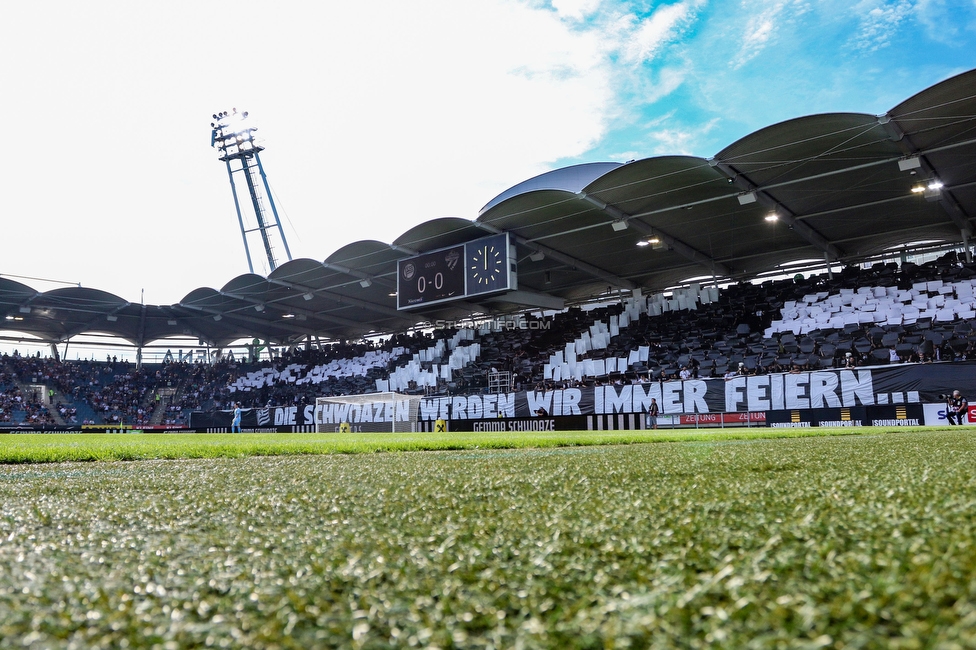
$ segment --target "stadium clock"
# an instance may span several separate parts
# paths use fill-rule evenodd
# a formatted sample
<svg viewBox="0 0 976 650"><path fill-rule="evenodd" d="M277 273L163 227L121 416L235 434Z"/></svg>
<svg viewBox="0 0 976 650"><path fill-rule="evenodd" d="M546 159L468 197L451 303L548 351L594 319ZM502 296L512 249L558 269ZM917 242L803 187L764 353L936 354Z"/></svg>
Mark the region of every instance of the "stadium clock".
<svg viewBox="0 0 976 650"><path fill-rule="evenodd" d="M466 244L466 295L474 295L509 289L509 251L508 238L507 234L501 234L479 240Z"/></svg>

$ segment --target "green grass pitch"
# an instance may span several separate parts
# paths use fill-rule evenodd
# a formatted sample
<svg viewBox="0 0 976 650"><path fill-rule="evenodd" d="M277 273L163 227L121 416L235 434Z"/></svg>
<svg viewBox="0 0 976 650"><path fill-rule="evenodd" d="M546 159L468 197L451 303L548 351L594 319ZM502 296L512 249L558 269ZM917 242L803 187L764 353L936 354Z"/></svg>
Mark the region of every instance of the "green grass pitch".
<svg viewBox="0 0 976 650"><path fill-rule="evenodd" d="M450 441L398 434L277 436L232 436L0 436L0 602L0 648L11 647L525 648L684 647L749 648L970 648L976 645L976 443L972 428L770 439L728 436L794 434L767 430L679 434L691 440L658 444L603 444L646 440L640 432L540 436L519 447L498 434L450 434ZM455 449L409 453L353 453L448 446ZM101 458L108 462L30 462ZM160 458L132 463L110 459Z"/></svg>
<svg viewBox="0 0 976 650"><path fill-rule="evenodd" d="M18 463L203 458L375 452L576 446L693 440L721 440L857 434L870 433L872 429L777 429L755 428L637 431L614 431L483 433L452 432L446 433L417 433L227 434L22 434L0 435L0 463Z"/></svg>

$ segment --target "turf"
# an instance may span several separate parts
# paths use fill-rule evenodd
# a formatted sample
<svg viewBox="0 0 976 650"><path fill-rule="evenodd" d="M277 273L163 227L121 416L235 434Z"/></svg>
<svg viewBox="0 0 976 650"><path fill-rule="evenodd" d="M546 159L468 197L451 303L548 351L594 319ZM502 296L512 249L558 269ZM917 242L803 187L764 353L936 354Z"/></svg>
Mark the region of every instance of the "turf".
<svg viewBox="0 0 976 650"><path fill-rule="evenodd" d="M882 428L841 428L779 429L759 427L755 428L637 431L614 431L479 433L452 432L448 433L260 434L22 434L0 435L0 463L21 463L203 458L373 452L576 446L693 440L709 441L836 435L860 435L882 432Z"/></svg>
<svg viewBox="0 0 976 650"><path fill-rule="evenodd" d="M605 647L872 648L974 647L976 641L976 441L968 431L793 439L375 454L344 454L0 466L0 647L342 647L601 648Z"/></svg>

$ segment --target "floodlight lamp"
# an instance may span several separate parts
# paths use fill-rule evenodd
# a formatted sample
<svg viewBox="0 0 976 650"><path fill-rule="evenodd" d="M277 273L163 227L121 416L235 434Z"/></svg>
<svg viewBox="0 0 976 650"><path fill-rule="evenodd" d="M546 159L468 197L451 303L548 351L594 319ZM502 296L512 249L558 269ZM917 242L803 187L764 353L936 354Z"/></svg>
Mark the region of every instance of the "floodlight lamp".
<svg viewBox="0 0 976 650"><path fill-rule="evenodd" d="M771 212L765 216L764 219L766 222L773 223L778 221L779 219L778 215L774 212Z"/></svg>
<svg viewBox="0 0 976 650"><path fill-rule="evenodd" d="M360 281L360 285L362 288L366 288L370 287L372 283L370 279L369 278L365 278Z"/></svg>
<svg viewBox="0 0 976 650"><path fill-rule="evenodd" d="M108 314L106 319L110 322L115 322L119 319L116 315L112 314Z"/></svg>
<svg viewBox="0 0 976 650"><path fill-rule="evenodd" d="M753 203L757 201L757 197L755 192L747 192L736 196L740 205L745 205Z"/></svg>
<svg viewBox="0 0 976 650"><path fill-rule="evenodd" d="M921 184L917 184L911 188L912 193L916 193L916 194L924 192L926 188L925 186Z"/></svg>
<svg viewBox="0 0 976 650"><path fill-rule="evenodd" d="M265 306L262 304L256 304L258 305L254 305L254 309L258 312L262 312L265 310Z"/></svg>
<svg viewBox="0 0 976 650"><path fill-rule="evenodd" d="M11 321L15 319L16 318L12 315L7 315L5 318L6 320Z"/></svg>
<svg viewBox="0 0 976 650"><path fill-rule="evenodd" d="M220 321L222 318L223 317L219 314L213 316L213 320L216 321Z"/></svg>
<svg viewBox="0 0 976 650"><path fill-rule="evenodd" d="M306 301L311 301L314 296L311 292L307 292L303 294L303 299Z"/></svg>
<svg viewBox="0 0 976 650"><path fill-rule="evenodd" d="M282 315L282 318L287 319L292 319L296 317L296 315L291 313L287 313Z"/></svg>
<svg viewBox="0 0 976 650"><path fill-rule="evenodd" d="M626 220L620 219L612 222L611 225L613 230L617 232L625 230L629 227L629 225Z"/></svg>
<svg viewBox="0 0 976 650"><path fill-rule="evenodd" d="M941 199L941 190L943 187L943 183L936 179L932 179L923 190L923 195L926 200L931 201L935 201Z"/></svg>
<svg viewBox="0 0 976 650"><path fill-rule="evenodd" d="M647 240L640 240L635 244L639 247L644 247L650 245L650 242Z"/></svg>
<svg viewBox="0 0 976 650"><path fill-rule="evenodd" d="M543 260L545 258L545 254L541 251L536 251L530 254L529 259L534 262L538 262Z"/></svg>
<svg viewBox="0 0 976 650"><path fill-rule="evenodd" d="M647 243L653 245L655 245L661 243L661 240L659 236L653 235L647 239Z"/></svg>
<svg viewBox="0 0 976 650"><path fill-rule="evenodd" d="M25 314L30 314L32 309L28 306L22 306L20 307L19 308L19 312Z"/></svg>
<svg viewBox="0 0 976 650"><path fill-rule="evenodd" d="M178 324L176 320L174 319L170 319L167 321L167 325L172 326L174 326Z"/></svg>

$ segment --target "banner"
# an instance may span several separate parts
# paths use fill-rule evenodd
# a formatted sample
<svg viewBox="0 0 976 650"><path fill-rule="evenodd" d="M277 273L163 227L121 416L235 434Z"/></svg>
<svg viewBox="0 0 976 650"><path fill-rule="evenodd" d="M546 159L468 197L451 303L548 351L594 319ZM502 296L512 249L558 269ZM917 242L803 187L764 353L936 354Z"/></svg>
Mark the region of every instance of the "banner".
<svg viewBox="0 0 976 650"><path fill-rule="evenodd" d="M588 430L586 418L577 417L541 418L536 417L523 419L511 418L505 418L485 420L460 420L452 421L450 431L498 432L540 432L573 431Z"/></svg>
<svg viewBox="0 0 976 650"><path fill-rule="evenodd" d="M627 414L646 413L652 399L656 400L661 415L690 416L701 414L741 414L814 409L836 409L944 402L943 396L957 390L976 401L976 362L913 364L737 377L727 380L721 378L572 388L544 391L422 398L419 405L419 420L432 422L440 419L454 421ZM245 409L242 418L242 428L328 425L389 422L392 411L387 403L379 402L372 405L337 406L333 405ZM230 427L233 414L230 410L206 413L194 412L189 423L192 428ZM706 418L691 421L706 423Z"/></svg>
<svg viewBox="0 0 976 650"><path fill-rule="evenodd" d="M845 408L837 408L771 411L766 413L768 426L774 428L843 427L883 426L887 427L906 426L921 426L925 424L923 404L903 404L898 405L864 406Z"/></svg>
<svg viewBox="0 0 976 650"><path fill-rule="evenodd" d="M845 370L831 370L736 377L730 380L714 379L603 386L502 394L425 398L420 403L420 420L477 420L495 418L524 418L538 415L559 416L603 415L646 412L652 399L656 399L661 415L728 414L788 410L880 406L944 401L942 396L958 389L965 395L976 396L976 362L901 365Z"/></svg>
<svg viewBox="0 0 976 650"><path fill-rule="evenodd" d="M241 429L271 429L284 426L314 426L314 419L315 404L309 405L286 407L272 407L256 409L252 408L242 409ZM189 428L198 429L210 429L225 428L230 429L233 418L233 409L227 410L204 412L191 412Z"/></svg>
<svg viewBox="0 0 976 650"><path fill-rule="evenodd" d="M0 423L0 433L71 433L83 431L81 425L67 425L61 426L48 424L40 425L17 424L8 422Z"/></svg>

